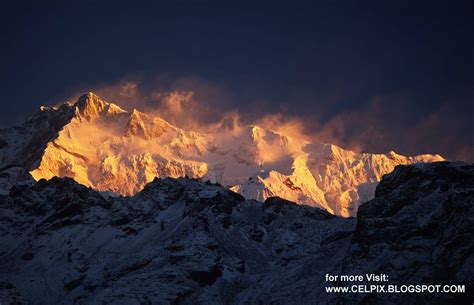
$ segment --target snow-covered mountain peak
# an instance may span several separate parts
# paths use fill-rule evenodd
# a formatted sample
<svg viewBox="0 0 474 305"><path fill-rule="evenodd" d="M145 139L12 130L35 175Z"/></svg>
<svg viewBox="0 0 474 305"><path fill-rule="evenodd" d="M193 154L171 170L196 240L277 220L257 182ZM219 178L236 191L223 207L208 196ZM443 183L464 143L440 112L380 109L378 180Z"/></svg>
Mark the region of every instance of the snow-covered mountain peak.
<svg viewBox="0 0 474 305"><path fill-rule="evenodd" d="M145 140L151 140L159 137L163 135L169 131L175 131L178 129L161 118L152 116L142 112L136 109L133 109L129 116L125 129L124 136L137 136L142 138Z"/></svg>
<svg viewBox="0 0 474 305"><path fill-rule="evenodd" d="M126 128L125 129L125 135L129 136L133 135L134 136L141 136L145 138L149 138L148 137L144 120L148 120L148 117L140 112L136 109L133 109L129 117Z"/></svg>
<svg viewBox="0 0 474 305"><path fill-rule="evenodd" d="M118 106L112 103L107 102L103 100L92 92L82 95L74 105L73 105L76 109L76 115L78 118L82 118L86 120L92 121L102 116L111 116L119 114L126 113L126 111L122 109Z"/></svg>
<svg viewBox="0 0 474 305"><path fill-rule="evenodd" d="M344 216L354 216L359 204L374 197L375 187L384 174L391 172L396 165L444 160L440 155L425 155L407 157L391 152L383 154L358 153L330 144L319 143L291 137L256 125L243 126L232 132L216 130L210 134L184 130L151 113L142 112L135 109L129 112L112 103L105 101L93 93L82 95L74 105L64 104L57 108L45 108L21 127L14 127L0 131L0 169L11 166L23 166L29 170L34 178L70 177L82 184L100 190L126 195L134 195L156 177L190 177L210 180L226 186L248 198L264 201L268 197L277 196L296 202L323 208L332 213Z"/></svg>

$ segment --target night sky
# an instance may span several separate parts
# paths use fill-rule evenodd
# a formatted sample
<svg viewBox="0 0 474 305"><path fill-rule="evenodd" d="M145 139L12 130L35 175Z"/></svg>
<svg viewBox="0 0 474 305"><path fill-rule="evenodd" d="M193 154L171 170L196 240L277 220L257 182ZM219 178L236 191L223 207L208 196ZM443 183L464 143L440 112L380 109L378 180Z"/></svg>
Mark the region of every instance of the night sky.
<svg viewBox="0 0 474 305"><path fill-rule="evenodd" d="M304 122L305 132L323 141L330 141L348 148L372 152L386 152L392 149L403 154L438 153L451 159L474 161L473 136L473 30L471 1L320 1L316 4L294 1L253 3L222 1L157 1L153 5L135 1L119 2L63 1L63 5L46 1L13 1L15 6L1 8L2 36L0 76L2 85L0 123L2 127L20 123L31 115L42 104L53 105L76 94L130 80L138 81L142 91L193 90L203 103L216 103L250 117L281 113Z"/></svg>

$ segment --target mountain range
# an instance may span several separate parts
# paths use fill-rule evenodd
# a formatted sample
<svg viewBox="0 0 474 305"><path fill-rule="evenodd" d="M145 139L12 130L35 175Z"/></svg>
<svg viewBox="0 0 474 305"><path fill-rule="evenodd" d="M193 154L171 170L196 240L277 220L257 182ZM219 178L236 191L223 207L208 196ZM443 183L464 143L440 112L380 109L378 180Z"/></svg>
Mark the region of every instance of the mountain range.
<svg viewBox="0 0 474 305"><path fill-rule="evenodd" d="M376 185L384 175L391 172L397 165L445 160L439 155L422 155L411 157L402 156L392 151L385 154L357 153L332 144L316 143L292 137L254 125L243 126L230 130L219 130L209 133L183 130L154 115L137 110L127 111L113 103L105 101L93 93L82 95L75 103L68 102L56 107L43 107L22 125L0 130L0 171L17 167L26 168L36 180L55 177L69 177L81 184L114 195L132 196L157 177L188 177L217 182L249 199L262 200L275 196L298 203L322 208L333 214L345 217L355 216L361 203L373 198Z"/></svg>

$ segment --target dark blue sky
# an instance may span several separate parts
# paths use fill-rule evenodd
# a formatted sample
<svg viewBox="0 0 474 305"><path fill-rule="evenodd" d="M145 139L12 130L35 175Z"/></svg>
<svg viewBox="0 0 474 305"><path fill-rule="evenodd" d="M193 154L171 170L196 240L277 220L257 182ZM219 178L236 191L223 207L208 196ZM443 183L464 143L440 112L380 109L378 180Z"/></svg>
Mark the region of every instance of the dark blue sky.
<svg viewBox="0 0 474 305"><path fill-rule="evenodd" d="M392 149L409 154L429 152L441 153L451 158L473 160L473 44L472 6L471 1L348 1L318 1L318 4L285 2L233 3L202 1L156 1L152 4L138 1L64 2L60 4L46 1L23 2L2 9L1 84L0 99L2 104L1 127L21 122L43 104L54 104L74 93L116 83L127 78L138 78L144 87L158 86L163 90L169 90L177 80L188 77L201 80L225 91L226 104L244 113L275 113L284 109L287 114L305 119L309 133L344 146L379 152Z"/></svg>

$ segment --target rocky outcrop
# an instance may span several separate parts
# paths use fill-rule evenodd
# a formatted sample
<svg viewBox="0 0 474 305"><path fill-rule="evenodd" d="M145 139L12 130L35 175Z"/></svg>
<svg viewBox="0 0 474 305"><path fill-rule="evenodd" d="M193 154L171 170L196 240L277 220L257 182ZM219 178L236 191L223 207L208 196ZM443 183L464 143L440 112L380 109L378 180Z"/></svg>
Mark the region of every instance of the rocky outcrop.
<svg viewBox="0 0 474 305"><path fill-rule="evenodd" d="M38 167L42 156L49 142L57 138L59 132L72 118L75 112L69 105L65 104L60 107L55 108L41 107L39 112L34 115L22 125L4 129L0 129L0 170L4 170L13 167L22 167L28 170Z"/></svg>
<svg viewBox="0 0 474 305"><path fill-rule="evenodd" d="M431 164L421 164L409 166L399 166L390 174L385 176L377 187L375 199L363 204L358 211L356 229L353 235L351 247L346 256L342 273L371 273L378 274L383 273L389 275L389 283L401 285L418 284L466 284L467 294L384 294L343 296L344 301L357 300L361 303L371 303L375 304L395 302L406 304L460 304L472 301L474 290L474 230L474 166L461 163L440 162Z"/></svg>
<svg viewBox="0 0 474 305"><path fill-rule="evenodd" d="M28 171L21 167L11 167L0 171L0 195L8 195L12 187L16 186L25 185L34 185L35 181Z"/></svg>

